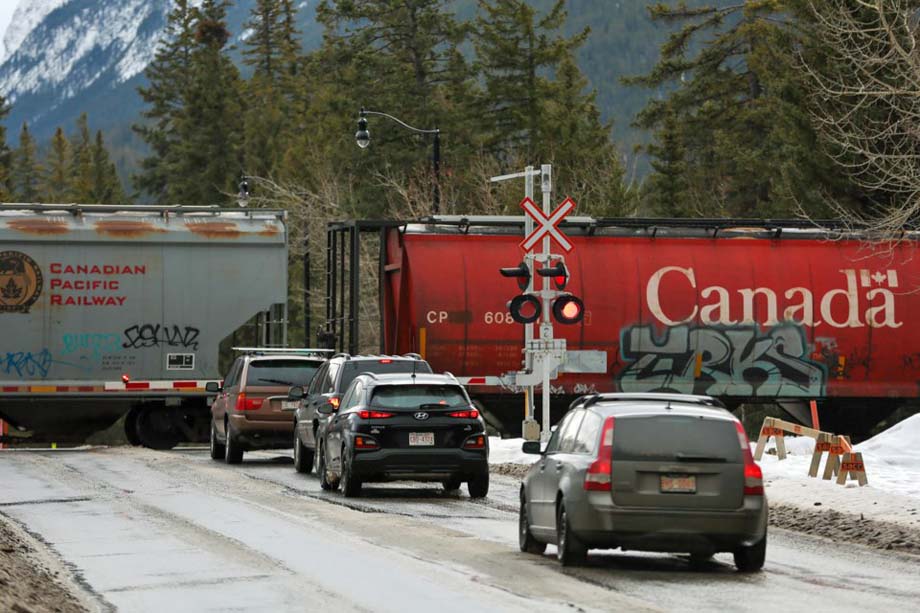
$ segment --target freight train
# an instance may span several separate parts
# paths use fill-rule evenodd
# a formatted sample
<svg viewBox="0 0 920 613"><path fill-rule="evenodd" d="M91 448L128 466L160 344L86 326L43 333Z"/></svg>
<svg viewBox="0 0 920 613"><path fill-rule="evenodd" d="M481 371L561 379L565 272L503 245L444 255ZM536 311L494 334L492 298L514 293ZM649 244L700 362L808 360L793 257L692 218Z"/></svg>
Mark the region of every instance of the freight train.
<svg viewBox="0 0 920 613"><path fill-rule="evenodd" d="M571 277L566 289L585 302L585 317L578 325L555 325L556 336L566 338L568 350L602 355L602 372L564 373L552 383L554 418L578 395L595 392L672 392L714 395L734 408L743 403L777 403L805 421L808 401L817 400L824 427L859 435L900 406L915 402L920 394L920 330L912 316L920 312L920 268L916 236L909 234L892 243L878 243L798 221L738 220L582 219L562 226L576 248L565 257ZM523 327L509 316L507 302L519 292L513 279L502 278L498 270L521 262L522 218L441 218L420 223L384 224L354 222L329 226L329 261L335 263L364 231L380 232L381 349L388 353L420 352L436 370L448 370L473 385L471 391L510 431L520 427L522 413L521 390L494 385L497 375L522 369ZM344 298L354 280L329 275L328 320L343 343L346 330L335 328L335 321L349 322L353 339L357 320Z"/></svg>
<svg viewBox="0 0 920 613"><path fill-rule="evenodd" d="M32 434L32 441L77 442L125 417L125 434L130 442L165 449L182 441L206 441L210 422L208 382L219 382L218 344L246 321L273 308L279 321L287 298L287 234L284 211L224 209L213 207L0 204L0 419ZM274 326L266 331L283 345L284 327Z"/></svg>

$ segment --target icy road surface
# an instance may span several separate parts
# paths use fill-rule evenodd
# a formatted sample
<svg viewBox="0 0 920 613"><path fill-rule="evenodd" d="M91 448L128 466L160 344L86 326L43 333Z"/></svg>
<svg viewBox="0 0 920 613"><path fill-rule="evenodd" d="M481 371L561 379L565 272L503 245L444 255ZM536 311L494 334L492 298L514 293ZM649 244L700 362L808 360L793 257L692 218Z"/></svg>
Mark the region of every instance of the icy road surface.
<svg viewBox="0 0 920 613"><path fill-rule="evenodd" d="M920 598L920 565L916 559L772 529L765 572L753 575L737 574L728 555L695 569L679 556L614 552L593 552L586 567L563 571L555 561L552 547L541 557L519 553L516 544L518 482L494 475L489 497L482 502L422 484L370 485L359 500L321 491L316 477L295 474L288 454L268 452L248 453L241 466L228 466L209 460L206 448L160 452L130 448L0 453L0 511L49 545L76 574L104 610L143 611L439 611L594 611L627 610L702 611L821 611L912 610Z"/></svg>

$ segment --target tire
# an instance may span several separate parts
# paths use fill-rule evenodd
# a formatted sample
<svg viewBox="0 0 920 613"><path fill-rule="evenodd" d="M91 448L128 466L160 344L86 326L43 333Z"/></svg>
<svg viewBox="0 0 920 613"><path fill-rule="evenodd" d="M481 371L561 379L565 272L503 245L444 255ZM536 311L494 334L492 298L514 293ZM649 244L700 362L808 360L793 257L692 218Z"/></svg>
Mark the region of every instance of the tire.
<svg viewBox="0 0 920 613"><path fill-rule="evenodd" d="M468 481L467 486L470 497L475 499L479 498L483 498L487 496L489 488L489 472L484 472L474 477Z"/></svg>
<svg viewBox="0 0 920 613"><path fill-rule="evenodd" d="M766 535L757 543L748 547L741 547L734 552L734 561L737 568L740 572L758 572L763 568L765 561L767 539Z"/></svg>
<svg viewBox="0 0 920 613"><path fill-rule="evenodd" d="M462 486L462 481L459 477L455 477L446 480L442 482L443 487L445 491L452 491L457 490Z"/></svg>
<svg viewBox="0 0 920 613"><path fill-rule="evenodd" d="M519 523L519 547L522 552L541 555L545 552L547 545L536 540L531 533L526 508L526 504L523 492L522 491L520 500Z"/></svg>
<svg viewBox="0 0 920 613"><path fill-rule="evenodd" d="M318 451L318 458L317 473L320 480L320 485L323 490L332 491L336 490L338 487L338 482L328 481L328 471L326 470L325 453L324 445L321 444Z"/></svg>
<svg viewBox="0 0 920 613"><path fill-rule="evenodd" d="M135 429L139 443L148 448L156 450L168 450L174 448L182 438L173 421L173 414L164 406L154 407L140 409L135 419Z"/></svg>
<svg viewBox="0 0 920 613"><path fill-rule="evenodd" d="M225 462L230 465L239 464L242 462L243 456L243 450L241 445L234 435L228 422L225 429L226 430L225 445Z"/></svg>
<svg viewBox="0 0 920 613"><path fill-rule="evenodd" d="M564 503L560 501L557 511L557 557L560 563L564 566L571 566L582 564L586 561L587 549L577 538L572 532L571 529Z"/></svg>
<svg viewBox="0 0 920 613"><path fill-rule="evenodd" d="M352 464L351 459L347 453L347 450L343 448L342 453L342 475L340 481L342 491L345 497L350 498L360 496L362 488L362 482L352 474Z"/></svg>
<svg viewBox="0 0 920 613"><path fill-rule="evenodd" d="M223 460L226 452L224 444L219 442L217 438L216 426L212 418L210 428L210 437L209 441L210 455L211 459L216 460Z"/></svg>
<svg viewBox="0 0 920 613"><path fill-rule="evenodd" d="M296 425L295 425L293 438L294 458L294 465L295 469L298 473L307 474L311 473L313 469L314 459L314 450L306 448L301 441L297 433Z"/></svg>

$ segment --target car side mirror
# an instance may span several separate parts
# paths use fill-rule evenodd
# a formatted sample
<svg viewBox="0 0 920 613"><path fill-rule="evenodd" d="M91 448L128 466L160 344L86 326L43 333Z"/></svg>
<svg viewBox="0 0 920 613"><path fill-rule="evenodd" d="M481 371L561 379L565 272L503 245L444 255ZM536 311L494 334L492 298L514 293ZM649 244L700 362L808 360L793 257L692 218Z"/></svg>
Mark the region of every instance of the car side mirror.
<svg viewBox="0 0 920 613"><path fill-rule="evenodd" d="M305 392L303 386L293 386L289 388L288 393L287 399L291 401L299 401L305 397Z"/></svg>
<svg viewBox="0 0 920 613"><path fill-rule="evenodd" d="M317 406L316 411L321 414L325 415L329 415L335 412L335 407L328 403L324 403Z"/></svg>
<svg viewBox="0 0 920 613"><path fill-rule="evenodd" d="M522 452L528 454L534 454L538 455L542 454L541 445L541 441L525 441L522 445Z"/></svg>
<svg viewBox="0 0 920 613"><path fill-rule="evenodd" d="M219 393L222 389L220 383L213 381L206 382L205 391L211 393Z"/></svg>

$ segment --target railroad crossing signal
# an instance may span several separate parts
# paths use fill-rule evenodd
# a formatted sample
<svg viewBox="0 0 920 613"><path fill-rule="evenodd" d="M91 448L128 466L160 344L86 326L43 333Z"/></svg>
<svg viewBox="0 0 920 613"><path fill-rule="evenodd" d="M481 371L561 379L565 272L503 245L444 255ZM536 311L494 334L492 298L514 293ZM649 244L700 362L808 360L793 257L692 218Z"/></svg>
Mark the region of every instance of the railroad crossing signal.
<svg viewBox="0 0 920 613"><path fill-rule="evenodd" d="M516 278L522 293L508 302L509 313L514 321L521 324L529 324L537 322L543 314L543 304L540 297L550 301L553 319L558 323L567 325L579 323L584 318L584 305L582 300L568 292L563 291L570 277L567 266L559 259L553 265L539 267L536 271L539 276L552 278L557 290L545 289L538 294L526 292L532 276L531 267L534 262L533 258L528 258L515 267L501 268L499 272L503 277Z"/></svg>
<svg viewBox="0 0 920 613"><path fill-rule="evenodd" d="M531 251L544 236L548 234L552 238L568 253L572 250L573 246L566 235L558 228L558 224L576 207L575 203L571 198L567 198L555 209L548 215L544 214L530 198L524 198L519 205L539 226L520 243L521 248L526 252Z"/></svg>

